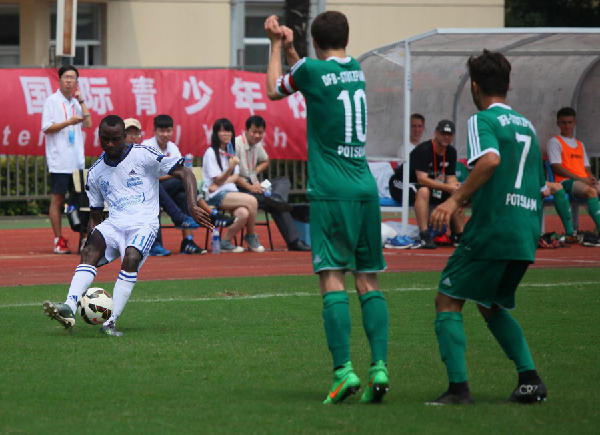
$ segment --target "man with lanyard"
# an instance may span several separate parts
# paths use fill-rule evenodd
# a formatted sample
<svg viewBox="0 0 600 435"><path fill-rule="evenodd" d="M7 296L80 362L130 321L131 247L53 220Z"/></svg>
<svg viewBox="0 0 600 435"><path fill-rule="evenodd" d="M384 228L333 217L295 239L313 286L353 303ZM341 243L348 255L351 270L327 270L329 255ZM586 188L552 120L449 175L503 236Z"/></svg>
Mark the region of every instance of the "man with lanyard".
<svg viewBox="0 0 600 435"><path fill-rule="evenodd" d="M59 89L45 101L42 113L42 130L45 134L46 156L50 176L51 200L49 211L49 217L55 238L54 245L54 252L60 254L67 254L71 252L67 240L62 236L61 219L61 212L64 207L66 192L73 190L72 174L74 170L85 169L85 158L82 128L88 128L92 126L92 122L89 111L78 87L78 71L74 66L67 65L61 67L58 72Z"/></svg>
<svg viewBox="0 0 600 435"><path fill-rule="evenodd" d="M430 205L438 205L445 201L460 185L455 175L457 159L457 151L451 144L454 138L455 128L454 123L449 120L443 120L438 123L434 133L434 139L419 144L410 154L409 204L414 206L417 222L419 229L420 243L419 247L426 249L437 249L428 228ZM452 215L453 233L453 244L458 245L464 227L464 210L460 208Z"/></svg>
<svg viewBox="0 0 600 435"><path fill-rule="evenodd" d="M290 251L310 251L310 247L300 239L300 234L290 214L291 207L287 202L291 183L287 177L279 177L271 181L270 195L265 195L265 191L259 182L257 176L269 167L269 158L262 143L266 125L265 119L255 114L247 119L245 132L235 138L235 154L240 160L240 176L236 184L240 192L251 194L258 200L259 208L263 209L271 214Z"/></svg>

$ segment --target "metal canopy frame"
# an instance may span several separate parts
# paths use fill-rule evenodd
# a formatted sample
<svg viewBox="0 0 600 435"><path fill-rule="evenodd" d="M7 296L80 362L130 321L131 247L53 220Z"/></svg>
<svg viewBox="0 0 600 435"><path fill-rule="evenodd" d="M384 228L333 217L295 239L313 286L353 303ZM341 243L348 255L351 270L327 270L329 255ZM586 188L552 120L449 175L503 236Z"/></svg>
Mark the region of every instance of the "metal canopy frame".
<svg viewBox="0 0 600 435"><path fill-rule="evenodd" d="M546 57L552 60L562 57L572 59L577 58L575 76L569 77L569 87L572 91L569 101L571 106L577 109L584 81L596 66L600 66L600 28L500 28L478 29L442 29L433 30L390 44L372 50L358 57L367 78L367 97L369 101L369 68L364 66L375 56L396 65L403 70L403 144L408 144L410 135L410 119L412 98L413 60L417 58L429 58L433 60L459 58L465 62L469 56L481 53L483 48L504 53L509 59L513 59L513 75L516 63L525 64L528 58L535 59ZM403 183L402 232L407 233L409 208L408 203L409 153L408 146L404 146L404 152L401 158L385 152L369 141L370 132L367 138L367 159L372 160L403 161ZM461 108L462 97L469 78L465 67L463 73L456 82L452 104L452 117L457 127L454 144L462 143L460 118L464 118ZM378 115L393 117L393 108L384 109L377 107L377 112L368 114L370 124ZM565 36L556 43L561 42L556 46L548 39ZM499 36L496 41L489 36ZM589 43L582 45L582 39ZM371 102L368 106L371 113ZM559 79L557 86L562 84Z"/></svg>

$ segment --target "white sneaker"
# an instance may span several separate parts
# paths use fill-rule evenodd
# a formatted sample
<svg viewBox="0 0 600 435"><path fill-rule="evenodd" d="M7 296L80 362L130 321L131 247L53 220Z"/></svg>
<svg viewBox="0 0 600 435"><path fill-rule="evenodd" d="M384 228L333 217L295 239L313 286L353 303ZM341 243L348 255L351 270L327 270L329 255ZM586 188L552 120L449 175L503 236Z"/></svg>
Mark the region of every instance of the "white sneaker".
<svg viewBox="0 0 600 435"><path fill-rule="evenodd" d="M261 253L265 251L265 248L259 243L257 234L245 234L244 239L248 245L249 249L253 251L254 252Z"/></svg>
<svg viewBox="0 0 600 435"><path fill-rule="evenodd" d="M220 250L223 252L240 253L244 252L244 248L240 246L236 246L231 243L231 241L223 240L221 240Z"/></svg>

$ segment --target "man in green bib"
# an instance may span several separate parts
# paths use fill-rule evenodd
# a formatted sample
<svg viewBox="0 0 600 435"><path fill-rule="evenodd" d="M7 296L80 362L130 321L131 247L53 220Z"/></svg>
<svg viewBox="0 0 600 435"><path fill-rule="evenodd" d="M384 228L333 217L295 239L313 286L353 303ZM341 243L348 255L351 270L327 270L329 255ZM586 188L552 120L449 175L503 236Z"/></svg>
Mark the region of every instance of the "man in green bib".
<svg viewBox="0 0 600 435"><path fill-rule="evenodd" d="M541 192L546 186L540 150L535 130L530 121L505 104L511 69L511 65L502 54L484 50L482 55L469 57L468 63L473 101L480 111L468 119L468 163L473 169L466 181L443 203L435 209L431 216L431 223L438 228L444 223L448 224L451 214L470 198L472 202L472 217L466 224L461 242L442 273L435 302L436 310L435 330L442 359L446 366L449 379L449 389L435 400L433 404L473 404L474 400L467 381L465 355L466 341L461 310L466 300L474 301L486 322L487 326L506 354L515 363L518 374L518 385L509 398L511 402L532 403L544 401L548 392L537 372L521 327L508 311L515 308L515 292L529 265L533 263L539 236L542 210Z"/></svg>
<svg viewBox="0 0 600 435"><path fill-rule="evenodd" d="M307 110L308 174L307 195L311 201L310 214L310 229L313 270L318 274L321 293L323 297L323 319L327 342L333 358L333 383L324 404L339 403L360 389L360 382L351 365L349 342L351 323L348 297L345 288L345 272L353 272L362 311L363 325L371 347L371 363L368 384L361 398L361 403L379 403L388 389L387 350L389 329L387 304L379 288L377 272L385 270L381 240L381 216L376 183L369 169L365 156L365 142L367 133L365 78L358 62L344 52L348 42L349 28L347 18L341 12L329 11L316 16L311 26L311 33L318 60L306 58L300 59L293 46L293 31L279 24L276 16L269 17L265 23L265 31L271 42L271 54L267 74L267 94L271 100L282 99L298 91L304 95ZM292 67L290 74L282 75L281 50Z"/></svg>

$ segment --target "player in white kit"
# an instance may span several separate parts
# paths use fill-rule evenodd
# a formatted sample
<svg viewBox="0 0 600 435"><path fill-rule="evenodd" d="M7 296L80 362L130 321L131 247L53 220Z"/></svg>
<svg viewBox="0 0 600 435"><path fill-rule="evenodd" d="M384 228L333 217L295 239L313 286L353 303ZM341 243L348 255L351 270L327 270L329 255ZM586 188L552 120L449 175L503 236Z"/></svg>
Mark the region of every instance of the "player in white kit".
<svg viewBox="0 0 600 435"><path fill-rule="evenodd" d="M90 204L90 225L93 229L81 254L81 263L76 268L65 303L56 305L46 300L43 305L45 314L62 324L66 329L71 330L75 323L75 314L78 302L95 279L97 268L121 257L122 266L113 291L114 310L111 316L102 326L101 333L113 336L121 336L122 332L116 331L115 324L128 300L137 279L138 271L147 257L159 227L159 201L158 197L159 177L169 175L182 180L187 194L189 211L194 220L204 226L212 228L209 215L197 205L197 182L192 172L183 166L183 157L167 157L152 147L126 144L124 121L116 115L109 115L102 120L99 127L99 139L104 152L89 170L86 186ZM102 222L104 203L108 205L109 217Z"/></svg>

